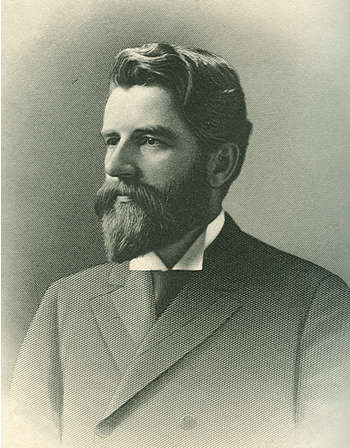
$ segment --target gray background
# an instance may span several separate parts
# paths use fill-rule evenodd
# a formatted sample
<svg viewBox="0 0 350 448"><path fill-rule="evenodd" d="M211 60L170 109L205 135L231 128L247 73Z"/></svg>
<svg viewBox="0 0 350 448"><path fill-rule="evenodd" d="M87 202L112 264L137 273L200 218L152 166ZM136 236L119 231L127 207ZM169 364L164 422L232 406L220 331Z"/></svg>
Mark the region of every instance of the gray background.
<svg viewBox="0 0 350 448"><path fill-rule="evenodd" d="M5 0L3 4L3 219L3 385L7 388L18 349L45 290L55 279L105 261L99 227L93 211L94 195L103 180L104 146L99 136L108 85L107 79L113 57L122 48L152 41L165 41L182 45L201 47L222 55L237 69L247 98L248 110L254 129L242 174L232 187L225 204L242 229L280 248L320 264L338 274L350 284L350 204L349 196L350 158L349 154L350 128L349 48L350 4L347 0L252 0L224 1L212 0L124 1L90 0L70 2L55 0L27 1Z"/></svg>

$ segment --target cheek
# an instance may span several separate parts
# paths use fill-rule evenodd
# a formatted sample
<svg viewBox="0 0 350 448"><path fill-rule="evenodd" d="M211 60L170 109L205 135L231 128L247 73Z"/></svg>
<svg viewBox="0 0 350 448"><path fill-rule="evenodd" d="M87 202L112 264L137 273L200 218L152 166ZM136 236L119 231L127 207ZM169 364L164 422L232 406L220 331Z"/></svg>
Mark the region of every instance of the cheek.
<svg viewBox="0 0 350 448"><path fill-rule="evenodd" d="M158 186L162 186L181 179L188 173L194 162L194 160L188 158L170 157L166 157L162 156L156 160L143 160L143 166L140 167L143 174L143 180L151 185Z"/></svg>
<svg viewBox="0 0 350 448"><path fill-rule="evenodd" d="M184 171L183 167L173 164L160 164L151 167L147 170L143 171L146 182L155 186L162 186L170 182L175 181L181 177L181 175Z"/></svg>

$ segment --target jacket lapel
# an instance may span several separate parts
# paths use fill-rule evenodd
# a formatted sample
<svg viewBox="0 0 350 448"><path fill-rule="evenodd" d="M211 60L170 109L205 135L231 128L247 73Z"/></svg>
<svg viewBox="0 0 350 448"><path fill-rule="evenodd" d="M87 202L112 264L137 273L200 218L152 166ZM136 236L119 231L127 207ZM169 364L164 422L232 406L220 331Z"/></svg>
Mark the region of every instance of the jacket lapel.
<svg viewBox="0 0 350 448"><path fill-rule="evenodd" d="M231 284L229 289L222 290L215 285L209 280L212 278L201 271L195 271L174 300L156 322L139 347L136 356L140 356L143 353L154 348L158 345L173 339L176 332L179 332L193 321L197 322L201 315L203 313L220 298L225 299L231 299L231 293L235 288Z"/></svg>
<svg viewBox="0 0 350 448"><path fill-rule="evenodd" d="M139 345L145 334L150 328L155 320L155 311L151 273L146 271L129 271L129 263L114 266L109 277L109 283L106 293L95 296L91 299L91 305L102 335L120 370L124 372L126 368L134 356Z"/></svg>
<svg viewBox="0 0 350 448"><path fill-rule="evenodd" d="M236 287L231 284L229 287L222 288L214 282L208 270L195 272L176 298L156 322L137 350L132 360L127 367L121 381L118 385L114 395L108 406L101 422L97 427L97 431L101 437L106 437L113 431L119 415L118 410L137 393L168 369L212 334L233 312L239 308L240 304L236 297Z"/></svg>

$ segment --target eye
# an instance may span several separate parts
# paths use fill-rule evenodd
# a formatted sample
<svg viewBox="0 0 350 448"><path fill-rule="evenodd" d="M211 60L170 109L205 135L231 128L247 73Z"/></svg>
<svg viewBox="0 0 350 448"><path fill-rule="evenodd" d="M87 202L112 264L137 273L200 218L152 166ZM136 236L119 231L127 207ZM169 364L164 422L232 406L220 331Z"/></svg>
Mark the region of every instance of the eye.
<svg viewBox="0 0 350 448"><path fill-rule="evenodd" d="M109 146L116 146L118 144L119 140L117 137L111 137L106 140L106 145Z"/></svg>
<svg viewBox="0 0 350 448"><path fill-rule="evenodd" d="M140 142L141 146L145 147L146 148L158 149L161 150L169 148L169 145L164 141L154 137L150 136L145 136L143 137L142 137Z"/></svg>
<svg viewBox="0 0 350 448"><path fill-rule="evenodd" d="M142 144L145 144L149 146L158 146L162 143L161 142L153 137L145 137L143 140Z"/></svg>

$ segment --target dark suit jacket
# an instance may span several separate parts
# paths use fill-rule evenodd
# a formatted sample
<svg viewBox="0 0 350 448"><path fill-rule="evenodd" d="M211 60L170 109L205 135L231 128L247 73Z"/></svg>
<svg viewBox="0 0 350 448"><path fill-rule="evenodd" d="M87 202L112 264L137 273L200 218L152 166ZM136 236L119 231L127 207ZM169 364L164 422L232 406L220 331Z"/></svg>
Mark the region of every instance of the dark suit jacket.
<svg viewBox="0 0 350 448"><path fill-rule="evenodd" d="M156 322L139 347L135 346L121 319L121 309L133 308L136 295L152 295L151 273L129 270L128 264L106 264L89 269L54 283L47 292L23 344L14 374L12 391L18 406L30 415L42 431L56 431L63 434L63 441L73 447L105 446L110 447L136 446L141 447L241 447L282 446L281 438L294 434L295 424L304 419L307 424L298 435L317 437L325 426L339 424L349 403L345 395L349 390L346 381L349 369L349 291L342 280L314 264L277 250L240 231L227 214L224 229L205 253L203 270L194 273L171 304ZM346 430L347 422L338 427L337 434Z"/></svg>

